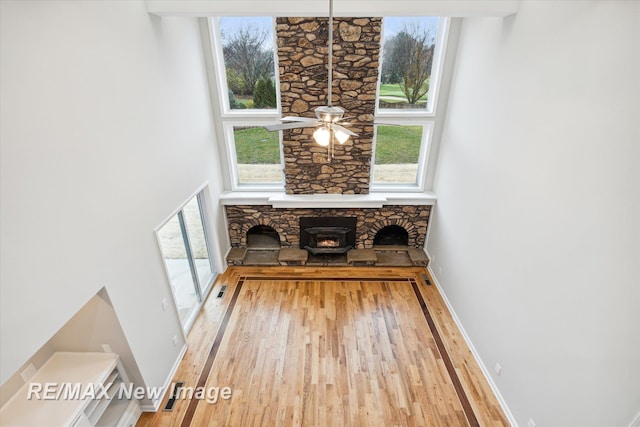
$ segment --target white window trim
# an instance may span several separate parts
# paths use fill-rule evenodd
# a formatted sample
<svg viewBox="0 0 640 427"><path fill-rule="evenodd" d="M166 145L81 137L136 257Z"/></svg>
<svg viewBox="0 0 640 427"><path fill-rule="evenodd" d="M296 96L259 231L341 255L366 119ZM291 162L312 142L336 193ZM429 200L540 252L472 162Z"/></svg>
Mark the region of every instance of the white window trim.
<svg viewBox="0 0 640 427"><path fill-rule="evenodd" d="M240 181L237 158L237 154L235 148L234 127L239 126L254 127L273 122L267 121L260 123L265 119L255 120L246 117L241 120L229 120L223 121L223 126L225 137L225 141L227 141L227 159L230 169L232 188L233 191L279 191L284 189L284 172L282 175L282 181L278 183L241 183ZM280 170L284 169L284 161L282 153L282 133L278 132L279 137L280 161Z"/></svg>
<svg viewBox="0 0 640 427"><path fill-rule="evenodd" d="M275 70L274 83L276 85L277 109L250 109L232 110L229 104L226 71L224 60L220 27L219 22L219 16L208 18L210 30L210 43L214 68L213 74L218 94L217 100L220 110L220 119L223 129L225 152L228 168L231 190L236 191L284 191L284 173L281 183L240 183L233 130L234 126L260 126L277 122L281 117L279 81L277 55L277 47L275 30L273 33L274 41L274 58ZM278 132L279 136L280 162L280 168L284 169L284 158L282 146L282 133ZM275 17L271 17L273 22L273 28L275 29Z"/></svg>
<svg viewBox="0 0 640 427"><path fill-rule="evenodd" d="M426 162L429 157L433 132L434 121L430 120L427 121L416 118L404 118L400 119L382 118L376 122L376 126L374 132L374 142L372 147L373 153L371 167L370 189L372 193L381 192L389 193L392 192L424 192L425 188L424 185L427 168ZM419 155L418 168L416 175L416 181L413 183L374 183L373 179L375 164L375 156L377 129L377 125L384 125L385 123L406 126L422 126L422 137Z"/></svg>
<svg viewBox="0 0 640 427"><path fill-rule="evenodd" d="M435 118L439 105L440 84L442 79L446 48L449 32L450 22L450 18L444 17L439 17L438 33L436 35L436 39L433 64L437 65L432 70L431 77L431 81L435 81L436 85L431 85L429 89L427 105L424 109L401 110L387 109L379 109L379 99L376 100L376 105L375 114L376 118L387 117L407 117L411 116L427 118ZM377 90L377 94L380 94L381 76L381 72L382 60L379 65L380 67Z"/></svg>
<svg viewBox="0 0 640 427"><path fill-rule="evenodd" d="M419 125L423 126L423 133L418 164L418 170L415 184L377 183L373 181L373 172L375 160L377 126L374 132L374 142L372 146L370 189L371 193L382 192L423 192L428 188L426 184L428 169L434 163L430 157L434 150L432 150L434 130L438 124L441 113L440 90L442 79L450 25L450 18L444 17L439 17L439 22L434 55L434 67L431 74L431 81L436 83L429 87L427 106L423 109L405 110L379 109L380 80L381 74L379 72L378 87L376 98L375 123L382 124ZM382 60L378 66L382 66Z"/></svg>
<svg viewBox="0 0 640 427"><path fill-rule="evenodd" d="M271 17L274 30L273 34L274 40L274 83L276 87L277 107L273 109L242 109L232 110L229 105L227 81L226 71L222 46L222 41L219 20L220 17L213 17L209 19L212 36L211 44L213 48L214 64L216 68L216 82L220 95L219 100L223 119L238 117L238 118L255 117L272 118L279 119L281 112L280 107L279 74L277 71L277 48L275 28L275 17Z"/></svg>

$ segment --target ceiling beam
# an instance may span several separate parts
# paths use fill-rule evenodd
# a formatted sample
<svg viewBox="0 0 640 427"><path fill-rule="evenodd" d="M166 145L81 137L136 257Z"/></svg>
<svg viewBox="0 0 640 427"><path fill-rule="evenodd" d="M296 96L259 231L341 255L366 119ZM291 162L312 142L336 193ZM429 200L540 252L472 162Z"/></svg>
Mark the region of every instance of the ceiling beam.
<svg viewBox="0 0 640 427"><path fill-rule="evenodd" d="M334 5L334 15L345 17L372 16L448 16L452 17L505 16L517 13L521 0L356 0L335 0ZM145 0L149 13L161 16L178 16L195 17L218 16L285 16L289 17L312 16L328 16L329 1L323 0L159 0Z"/></svg>

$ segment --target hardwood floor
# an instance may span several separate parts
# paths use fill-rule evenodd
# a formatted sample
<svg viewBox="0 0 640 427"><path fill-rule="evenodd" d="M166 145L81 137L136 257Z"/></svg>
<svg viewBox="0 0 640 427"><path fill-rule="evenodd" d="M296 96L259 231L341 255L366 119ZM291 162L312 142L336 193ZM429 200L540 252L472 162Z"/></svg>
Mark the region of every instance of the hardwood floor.
<svg viewBox="0 0 640 427"><path fill-rule="evenodd" d="M217 281L188 338L189 348L174 378L189 387L205 386L205 390L229 387L232 398L211 403L204 399L178 399L172 412L144 413L137 426L210 425L278 425L309 426L313 425L386 426L420 425L425 426L509 426L504 414L460 334L436 288L425 284L423 268L394 268L230 267ZM222 285L228 286L223 299L215 298Z"/></svg>

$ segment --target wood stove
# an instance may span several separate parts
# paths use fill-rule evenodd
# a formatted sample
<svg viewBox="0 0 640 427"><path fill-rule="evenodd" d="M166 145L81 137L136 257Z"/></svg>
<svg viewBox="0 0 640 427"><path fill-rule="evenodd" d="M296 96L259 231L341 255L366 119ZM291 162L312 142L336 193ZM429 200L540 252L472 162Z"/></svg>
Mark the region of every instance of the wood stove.
<svg viewBox="0 0 640 427"><path fill-rule="evenodd" d="M346 236L350 229L345 227L312 227L304 229L309 236L309 244L304 247L306 249L311 253L315 255L319 254L344 253L353 247L346 243Z"/></svg>
<svg viewBox="0 0 640 427"><path fill-rule="evenodd" d="M355 247L356 217L302 217L300 220L300 247L307 250L313 255L328 254L343 254Z"/></svg>

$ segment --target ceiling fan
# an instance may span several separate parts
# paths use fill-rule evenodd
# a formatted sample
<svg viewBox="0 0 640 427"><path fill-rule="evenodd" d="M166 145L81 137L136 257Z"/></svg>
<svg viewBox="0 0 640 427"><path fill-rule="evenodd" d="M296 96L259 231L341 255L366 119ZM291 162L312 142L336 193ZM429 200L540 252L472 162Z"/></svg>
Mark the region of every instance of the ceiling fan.
<svg viewBox="0 0 640 427"><path fill-rule="evenodd" d="M320 145L328 148L328 157L330 160L333 156L333 143L335 138L342 145L348 140L349 136L358 136L358 134L339 124L348 118L343 117L345 112L342 108L332 105L333 50L333 0L330 0L329 7L328 40L328 82L327 105L314 108L316 118L289 116L283 117L281 120L286 123L271 124L263 127L270 131L277 131L286 129L303 128L318 128L313 135L316 142Z"/></svg>

